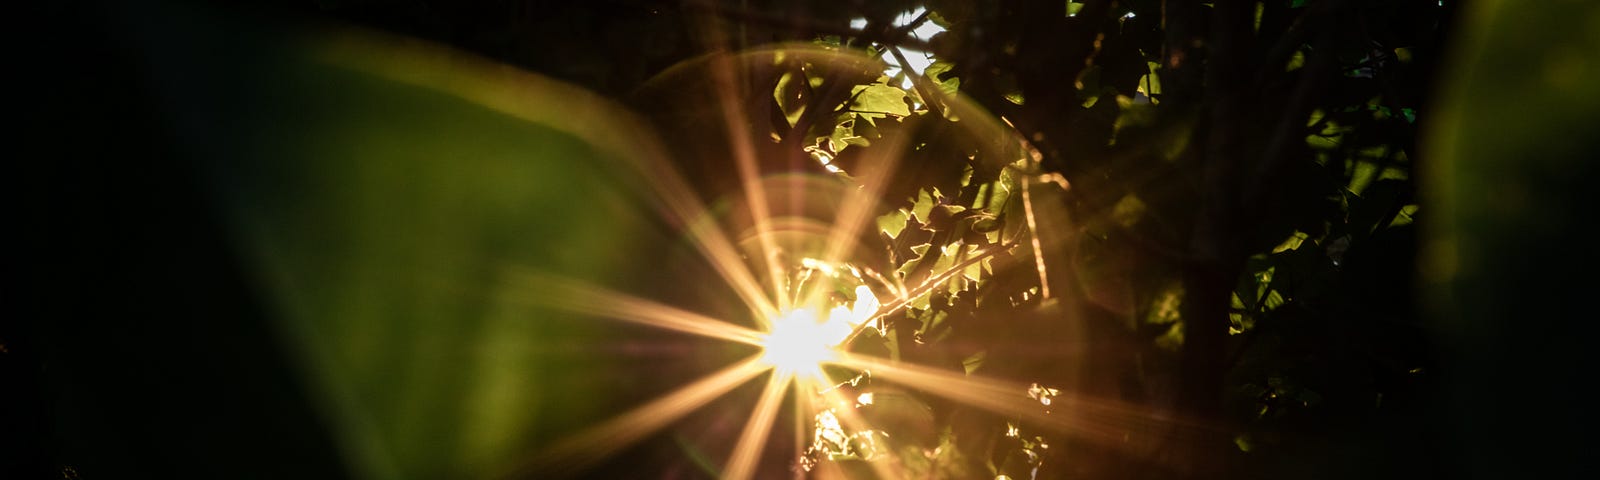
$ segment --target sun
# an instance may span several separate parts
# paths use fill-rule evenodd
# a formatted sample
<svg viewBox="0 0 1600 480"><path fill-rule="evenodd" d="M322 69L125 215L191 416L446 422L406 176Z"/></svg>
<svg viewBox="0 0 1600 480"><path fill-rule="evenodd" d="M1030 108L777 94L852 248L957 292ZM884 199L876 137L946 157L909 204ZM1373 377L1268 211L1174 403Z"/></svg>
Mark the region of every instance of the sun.
<svg viewBox="0 0 1600 480"><path fill-rule="evenodd" d="M808 308L801 308L784 313L773 319L771 330L761 338L762 350L761 362L776 369L782 374L807 374L819 369L821 364L834 360L836 356L835 348L837 344L834 340L837 334L829 331L829 323L822 320L816 312Z"/></svg>
<svg viewBox="0 0 1600 480"><path fill-rule="evenodd" d="M869 287L859 286L855 289L856 299L851 306L838 305L829 310L826 315L821 314L819 309L811 307L801 307L780 313L770 320L770 329L759 338L762 349L761 362L775 369L781 374L794 374L800 377L821 378L820 366L837 360L840 346L859 326L869 320L879 307L879 303Z"/></svg>
<svg viewBox="0 0 1600 480"><path fill-rule="evenodd" d="M922 253L921 263L909 273L886 269L906 260L884 263L871 239L882 229L881 202L914 135L887 137L858 175L840 176L841 182L795 182L795 176L770 177L756 158L759 144L741 134L732 134L730 147L744 198L729 198L735 208L712 210L664 156L643 157L633 167L645 175L670 224L683 226L688 241L747 310L720 310L735 318L718 318L591 285L579 285L556 278L529 284L542 304L575 312L737 343L756 350L739 361L665 393L634 408L543 447L524 472L547 475L552 471L579 473L584 465L601 461L756 379L765 380L717 476L745 480L776 469L762 454L788 400L793 398L794 459L834 459L815 437L808 442L805 434L833 424L833 432L886 433L871 424L875 416L856 413L864 405L875 412L888 412L896 402L873 396L878 384L858 385L859 380L890 382L919 395L927 394L1056 429L1076 427L1038 407L1040 402L1024 394L1029 386L974 377L967 371L921 366L901 359L898 336L891 335L885 318L909 318L912 305L952 285L992 277L985 259L1014 251L1032 228L1009 235L1003 230L980 246L953 239L956 259L943 247ZM959 97L944 98L942 107L964 119L958 127L998 148L991 157L1007 160L1017 174L989 180L987 192L1020 192L1023 212L1032 212L1026 186L1033 180L1037 156L1012 159L1027 146L1002 123ZM735 70L742 64L768 68L778 59L857 70L873 62L806 47L706 58L711 75L673 79L709 85L718 93L740 91L745 81ZM747 131L740 95L718 95L728 132ZM903 477L892 460L868 462L878 478ZM988 195L982 208L1006 208ZM1045 285L1043 262L1036 259L1041 285ZM906 220L923 217L901 208ZM934 118L944 115L928 104ZM812 471L802 460L798 469Z"/></svg>

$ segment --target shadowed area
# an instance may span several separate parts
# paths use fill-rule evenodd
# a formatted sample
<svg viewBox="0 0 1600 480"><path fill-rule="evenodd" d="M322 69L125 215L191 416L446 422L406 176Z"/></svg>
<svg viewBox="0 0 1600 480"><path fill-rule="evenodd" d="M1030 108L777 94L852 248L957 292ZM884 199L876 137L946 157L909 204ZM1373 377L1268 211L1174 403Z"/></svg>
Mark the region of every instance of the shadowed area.
<svg viewBox="0 0 1600 480"><path fill-rule="evenodd" d="M232 284L192 287L192 293L135 286L149 315L131 318L130 328L167 328L162 313L231 329L246 321L253 329L237 331L285 346L267 371L297 374L298 380L227 368L270 360L238 361L228 336L175 325L141 347L179 354L196 352L182 363L150 365L187 386L157 383L154 391L128 386L128 393L156 399L199 388L186 397L201 402L210 377L224 388L261 380L262 398L215 400L237 407L190 407L165 415L112 409L128 429L86 426L84 432L119 432L63 452L91 476L143 476L187 462L186 453L125 462L106 454L108 442L170 444L157 425L206 425L198 416L213 409L261 408L321 425L282 425L293 433L331 431L331 439L301 442L318 461L294 460L295 471L315 478L348 470L362 478L478 477L518 465L532 447L594 423L688 378L712 370L730 351L558 311L520 299L571 291L556 285L527 284L526 271L633 291L669 291L651 287L662 276L716 275L702 262L686 260L687 247L669 222L659 219L636 170L648 134L626 133L627 121L591 93L415 43L350 31L272 29L200 8L155 8L125 11L109 30L124 40L117 49L138 60L130 68L151 90L139 93L161 107L100 112L148 126L138 134L168 142L163 153L182 160L155 160L204 187L156 198L147 212L127 211L128 220L179 224L200 217L200 226L182 226L169 232L181 238L209 239L201 250L178 251L179 244L143 243L127 256L151 262L144 270L162 273L164 251L179 270L150 277L173 288L231 278ZM585 313L676 321L679 330L755 342L746 330L644 301L609 304L603 292L567 300L588 303ZM70 386L58 389L64 422L96 422L80 416L108 393ZM217 429L272 437L272 428L251 427L248 413L218 413ZM261 455L277 455L294 436L258 440ZM100 339L61 323L60 339ZM226 442L234 433L203 433L195 441ZM244 291L261 302L216 299ZM244 465L250 443L228 462ZM163 189L173 180L160 177L147 186Z"/></svg>

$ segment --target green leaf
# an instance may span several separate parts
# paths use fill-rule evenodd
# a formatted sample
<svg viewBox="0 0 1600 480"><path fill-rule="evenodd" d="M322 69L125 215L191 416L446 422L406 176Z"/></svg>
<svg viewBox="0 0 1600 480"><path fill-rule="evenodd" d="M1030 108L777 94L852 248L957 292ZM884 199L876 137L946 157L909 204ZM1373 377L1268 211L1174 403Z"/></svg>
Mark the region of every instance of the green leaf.
<svg viewBox="0 0 1600 480"><path fill-rule="evenodd" d="M1419 207L1418 205L1413 204L1403 206L1389 226L1392 227L1402 226L1411 224L1414 220L1414 216Z"/></svg>
<svg viewBox="0 0 1600 480"><path fill-rule="evenodd" d="M958 91L961 84L960 78L944 78L955 65L948 62L938 61L930 65L924 72L925 77L931 80L939 86L940 91L948 95L953 95Z"/></svg>
<svg viewBox="0 0 1600 480"><path fill-rule="evenodd" d="M911 212L921 223L929 223L931 211L937 203L936 198L937 192L931 192L927 189L922 189L918 191L917 198Z"/></svg>
<svg viewBox="0 0 1600 480"><path fill-rule="evenodd" d="M1253 30L1259 32L1265 8L1265 4L1262 2L1256 2L1254 12Z"/></svg>
<svg viewBox="0 0 1600 480"><path fill-rule="evenodd" d="M1247 434L1239 434L1234 439L1235 445L1243 452L1249 452L1252 450L1253 446Z"/></svg>
<svg viewBox="0 0 1600 480"><path fill-rule="evenodd" d="M1285 71L1293 71L1303 67L1305 62L1305 56L1303 51L1296 50L1293 54L1285 66Z"/></svg>
<svg viewBox="0 0 1600 480"><path fill-rule="evenodd" d="M804 89L802 80L796 79L796 73L791 72L783 75L779 80L774 90L774 98L783 112L790 126L794 126L804 112L806 103L802 97Z"/></svg>
<svg viewBox="0 0 1600 480"><path fill-rule="evenodd" d="M1294 250L1300 246L1309 235L1301 231L1296 231L1277 246L1272 249L1270 253L1278 253L1289 250Z"/></svg>
<svg viewBox="0 0 1600 480"><path fill-rule="evenodd" d="M1271 311L1283 305L1285 300L1277 290L1270 290L1263 301L1263 311Z"/></svg>
<svg viewBox="0 0 1600 480"><path fill-rule="evenodd" d="M1136 91L1147 96L1151 96L1160 95L1162 91L1160 79L1158 72L1160 68L1160 64L1156 62L1147 62L1148 73L1141 77Z"/></svg>
<svg viewBox="0 0 1600 480"><path fill-rule="evenodd" d="M903 209L898 209L877 218L877 222L881 230L891 237L898 238L907 225L909 212Z"/></svg>
<svg viewBox="0 0 1600 480"><path fill-rule="evenodd" d="M858 86L851 92L856 98L850 108L858 112L882 113L904 117L910 115L909 105L905 102L906 92L898 88L881 83L875 83L870 85Z"/></svg>

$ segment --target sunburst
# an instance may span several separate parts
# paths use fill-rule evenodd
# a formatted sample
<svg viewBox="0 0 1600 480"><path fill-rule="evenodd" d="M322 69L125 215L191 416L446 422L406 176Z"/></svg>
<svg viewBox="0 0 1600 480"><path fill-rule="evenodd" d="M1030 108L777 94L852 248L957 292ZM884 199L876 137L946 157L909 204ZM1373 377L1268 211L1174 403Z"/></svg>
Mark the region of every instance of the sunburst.
<svg viewBox="0 0 1600 480"><path fill-rule="evenodd" d="M987 257L1032 243L1029 254L1038 258L1039 243L1023 237L960 254L946 269L922 275L916 285L902 285L902 278L857 267L851 257L860 233L873 223L876 203L909 147L902 141L873 146L869 163L838 192L837 208L815 251L788 251L769 231L778 223L752 146L758 141L735 133L732 148L754 249L729 237L673 166L663 148L639 137L616 132L648 130L641 122L597 97L530 75L505 76L503 68L463 63L455 56L438 67L473 72L454 76L419 75L417 65L376 62L346 42L335 42L328 55L338 61L397 80L448 92L493 109L540 124L573 121L551 117L555 111L588 111L595 125L571 127L571 131L600 148L616 150L645 182L668 222L682 227L683 234L749 312L748 318L721 319L558 276L522 272L513 279L530 300L547 307L756 347L759 352L542 448L518 472L571 472L600 461L765 374L765 383L720 472L724 478L753 478L787 393L794 389L795 438L804 438L805 421L824 417L844 428L865 432L874 426L849 405L872 403L871 396L846 397L834 387L844 379L829 377L827 366L868 374L928 394L1105 443L1115 443L1114 427L1165 421L1136 408L1064 393L1057 412L1070 407L1082 413L1065 415L1040 408L1039 398L1028 398L1028 385L893 361L850 351L853 339L870 330L886 333L885 319L933 292ZM947 116L960 119L960 134L987 140L988 156L1017 159L1015 179L1025 194L1038 158L1008 126L957 95L937 98ZM739 92L741 66L784 58L835 68L861 68L878 60L815 47L782 47L735 55L719 54L699 60L719 90ZM847 295L793 281L797 273L837 276L848 284ZM746 116L736 94L717 95L728 130L744 131L737 120ZM546 91L541 101L570 102L570 109L549 106L529 107L526 91ZM881 477L897 476L890 463L870 462ZM1045 262L1037 261L1039 281L1044 286ZM1037 228L1028 204L1028 226ZM800 259L786 265L780 258Z"/></svg>
<svg viewBox="0 0 1600 480"><path fill-rule="evenodd" d="M765 229L780 223L770 207L769 188L758 173L749 139L735 139L733 147L745 205L754 242L734 242L705 219L704 209L692 201L682 179L662 164L641 165L670 209L666 213L686 228L692 242L752 312L755 329L571 281L539 276L526 285L553 307L758 347L760 353L542 449L529 471L579 468L662 428L742 384L766 375L766 382L720 473L723 478L742 479L754 476L786 393L792 388L796 393L795 436L809 430L799 423L823 416L859 432L872 429L872 424L844 404L870 402L872 397L843 398L824 368L831 365L863 372L967 404L1011 415L1040 410L1037 402L1026 397L1027 386L979 380L964 375L907 365L848 351L851 340L867 329L885 330L883 319L940 286L986 256L1016 247L1016 241L970 254L944 271L932 272L919 284L909 288L892 281L879 283L876 292L868 279L885 277L865 274L849 259L856 238L872 221L876 201L907 147L898 142L878 147L867 171L841 192L843 196L814 258L790 252ZM814 48L785 48L735 55L716 55L702 60L720 89L737 91L738 63L771 59L776 56L799 57L816 63L854 66L873 60ZM1012 139L1008 130L960 99L945 100L977 134ZM805 288L811 275L845 279L851 299L825 288ZM729 129L739 128L735 120L745 115L731 94L718 96ZM881 477L895 474L886 462L871 462ZM1036 413L1048 425L1066 426L1065 422ZM754 250L737 254L734 245L751 244ZM788 266L775 259L801 257ZM879 293L889 294L887 301L879 301Z"/></svg>

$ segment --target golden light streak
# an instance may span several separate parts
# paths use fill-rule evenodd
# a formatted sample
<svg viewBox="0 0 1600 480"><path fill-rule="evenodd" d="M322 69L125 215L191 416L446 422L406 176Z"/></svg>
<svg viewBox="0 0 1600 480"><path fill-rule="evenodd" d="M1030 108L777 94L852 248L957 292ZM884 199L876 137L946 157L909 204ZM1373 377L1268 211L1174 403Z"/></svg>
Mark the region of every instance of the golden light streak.
<svg viewBox="0 0 1600 480"><path fill-rule="evenodd" d="M473 55L458 52L422 41L355 30L327 36L317 57L333 65L444 93L507 115L573 135L637 171L644 183L661 200L662 214L669 222L685 229L695 247L742 299L762 319L779 311L743 263L742 257L720 229L705 226L707 215L698 197L674 168L667 153L648 124L624 108L595 93L541 76L528 73Z"/></svg>
<svg viewBox="0 0 1600 480"><path fill-rule="evenodd" d="M1017 244L1014 239L1013 242L993 246L976 254L938 274L932 276L917 287L901 295L889 303L880 305L876 311L865 317L852 331L843 343L847 343L862 332L871 321L897 312L902 309L912 301L928 293L935 288L972 265L1003 251L1009 250Z"/></svg>
<svg viewBox="0 0 1600 480"><path fill-rule="evenodd" d="M1025 178L1020 182L1022 189L1022 194L1026 221L1029 229L1029 233L1037 273L1039 280L1041 298L1046 299L1051 298L1047 270L1040 238L1037 232L1039 232L1032 202L1029 184L1031 179Z"/></svg>
<svg viewBox="0 0 1600 480"><path fill-rule="evenodd" d="M575 281L536 273L508 275L514 283L512 293L540 305L582 314L599 316L638 324L752 345L761 346L761 334L751 329L702 315Z"/></svg>
<svg viewBox="0 0 1600 480"><path fill-rule="evenodd" d="M850 407L852 400L844 397L837 388L831 388L822 392L824 405L843 405L843 407L834 409L834 414L844 426L853 431L858 432L875 429L872 425L858 414L856 410ZM879 479L887 479L896 478L901 476L892 470L889 465L880 459L867 459L863 458ZM830 385L832 380L826 380Z"/></svg>
<svg viewBox="0 0 1600 480"><path fill-rule="evenodd" d="M755 409L745 426L723 471L722 478L737 480L749 479L753 476L757 462L765 446L784 394L794 374L789 372L774 371L756 404Z"/></svg>
<svg viewBox="0 0 1600 480"><path fill-rule="evenodd" d="M1040 401L1027 397L1028 386L968 376L948 371L846 353L840 355L839 364L871 371L875 378L881 378L971 406L997 413L1021 418L1047 428L1112 446L1124 446L1125 434L1131 431L1155 432L1176 426L1202 427L1196 423L1177 420L1153 410L1135 407L1121 402L1099 400L1065 391L1055 397L1046 410Z"/></svg>
<svg viewBox="0 0 1600 480"><path fill-rule="evenodd" d="M809 429L808 422L815 413L809 400L815 392L815 385L810 382L801 382L795 382L795 391L793 407L792 437L793 443L792 458L799 460L803 456L806 445L806 433ZM796 478L801 478L801 474L796 471Z"/></svg>
<svg viewBox="0 0 1600 480"><path fill-rule="evenodd" d="M687 231L691 238L691 242L705 257L746 305L750 307L755 314L755 318L763 320L778 312L779 308L766 296L766 292L748 270L741 255L716 224L696 205L695 212L701 219L688 226ZM684 189L683 195L693 196Z"/></svg>
<svg viewBox="0 0 1600 480"><path fill-rule="evenodd" d="M662 216L683 231L721 277L763 323L792 308L771 236L759 234L762 262L771 278L770 291L752 273L745 260L671 162L645 122L598 95L539 76L421 42L363 33L331 37L318 56L329 64L444 93L523 120L575 135L609 156L625 161L659 200ZM1183 423L1119 404L1071 396L1062 397L1052 415L1024 395L1027 387L845 353L834 359L848 366L870 370L885 379L983 409L1022 417L1046 426L1114 443L1127 428ZM541 472L593 462L665 426L769 369L758 355L717 372L556 444L534 460ZM724 340L761 346L764 336L754 330L671 307L588 286L546 278L532 281L531 298L563 309ZM829 232L823 259L835 263L846 256L862 228L870 224L871 202L894 169L905 144L888 144L891 152L868 164L870 174L857 175L868 182L850 191ZM787 385L812 386L807 380L794 381L803 369L790 368L788 372L774 372L724 471L736 479L752 475ZM757 230L771 223L769 199L759 180L753 139L741 121L746 117L736 95L720 95L720 105L733 145L734 157ZM721 92L739 92L733 61L780 51L819 62L846 64L876 61L805 46L736 56L720 54L713 58L712 76ZM945 100L951 118L960 118L966 134L1004 144L1016 135L960 95ZM964 262L877 309L871 319L892 313L970 265ZM1039 237L1030 233L1043 295L1050 296ZM1022 191L1029 232L1038 232L1027 179ZM986 251L968 262L1014 246L1015 242ZM852 412L840 415L847 423L861 420Z"/></svg>
<svg viewBox="0 0 1600 480"><path fill-rule="evenodd" d="M658 399L559 442L535 457L524 471L529 473L538 472L546 474L561 471L572 471L602 459L675 421L768 369L757 361L757 357L752 357L671 392Z"/></svg>
<svg viewBox="0 0 1600 480"><path fill-rule="evenodd" d="M841 263L857 243L857 238L865 227L874 220L872 214L876 209L883 189L896 169L908 143L910 135L891 137L895 140L877 148L867 150L872 157L861 162L864 168L854 176L863 182L856 188L847 188L827 239L821 261L829 265ZM824 293L820 290L815 290L806 303L814 302Z"/></svg>
<svg viewBox="0 0 1600 480"><path fill-rule="evenodd" d="M710 58L710 70L718 91L725 93L717 96L728 136L731 140L736 167L746 197L753 223L758 232L770 223L771 218L768 197L761 181L754 148L749 130L743 123L747 116L740 101L746 89L736 78L732 55L716 54ZM760 264L766 267L771 285L773 298L777 299L777 310L782 311L790 308L788 296L783 294L786 287L784 271L779 265L775 254L778 250L772 238L758 233ZM726 48L727 41L719 28L709 28L704 30L708 39L708 44L717 49Z"/></svg>

